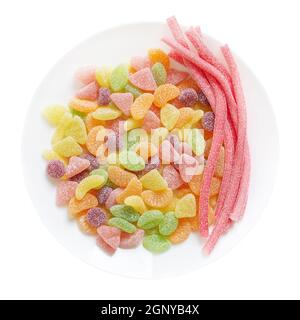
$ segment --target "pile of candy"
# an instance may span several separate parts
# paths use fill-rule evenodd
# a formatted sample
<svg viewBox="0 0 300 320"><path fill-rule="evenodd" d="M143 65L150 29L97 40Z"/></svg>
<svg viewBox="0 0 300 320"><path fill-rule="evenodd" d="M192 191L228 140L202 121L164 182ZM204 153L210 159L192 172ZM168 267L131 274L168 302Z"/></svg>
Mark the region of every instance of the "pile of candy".
<svg viewBox="0 0 300 320"><path fill-rule="evenodd" d="M69 217L77 221L79 227L84 233L95 235L97 245L111 255L119 248L134 248L143 243L144 248L154 253L165 252L173 244L178 244L186 240L192 232L200 232L201 237L208 237L204 249L206 253L210 253L217 241L234 222L241 218L246 206L249 180L249 153L246 135L246 115L244 98L236 66L228 47L221 48L230 72L216 59L205 45L199 28L192 28L184 34L181 30L174 17L167 20L175 41L166 37L162 40L173 49L168 55L160 49L149 49L147 57L133 57L129 64L121 64L113 69L106 67L83 67L74 75L81 87L67 107L56 105L47 107L42 114L55 129L51 142L53 149L44 151L43 156L48 161L47 174L57 185L56 202L58 206L67 206ZM176 68L174 60L183 66Z"/></svg>

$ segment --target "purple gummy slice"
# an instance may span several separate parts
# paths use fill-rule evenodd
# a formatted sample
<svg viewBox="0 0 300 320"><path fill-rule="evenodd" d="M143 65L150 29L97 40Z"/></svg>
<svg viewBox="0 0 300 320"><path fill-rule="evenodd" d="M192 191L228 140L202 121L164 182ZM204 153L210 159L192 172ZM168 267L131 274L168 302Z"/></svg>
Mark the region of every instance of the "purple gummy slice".
<svg viewBox="0 0 300 320"><path fill-rule="evenodd" d="M97 196L98 201L99 205L104 205L110 194L113 190L111 187L105 186L101 188L98 193Z"/></svg>
<svg viewBox="0 0 300 320"><path fill-rule="evenodd" d="M105 212L101 209L97 207L96 207L88 210L87 215L87 221L91 226L96 228L102 225L106 220L106 216Z"/></svg>
<svg viewBox="0 0 300 320"><path fill-rule="evenodd" d="M87 169L69 179L71 181L77 182L78 183L80 182L89 175L89 169Z"/></svg>
<svg viewBox="0 0 300 320"><path fill-rule="evenodd" d="M198 97L199 102L204 105L207 106L209 106L210 105L206 97L203 92L199 92Z"/></svg>
<svg viewBox="0 0 300 320"><path fill-rule="evenodd" d="M90 163L90 165L88 169L90 171L92 171L99 168L99 163L97 159L97 158L92 155L88 153L84 153L86 154L82 154L80 157L89 161Z"/></svg>
<svg viewBox="0 0 300 320"><path fill-rule="evenodd" d="M52 177L57 179L62 177L65 173L65 167L63 162L59 160L52 160L48 162L47 168L47 172L48 176Z"/></svg>
<svg viewBox="0 0 300 320"><path fill-rule="evenodd" d="M180 103L186 107L193 107L198 100L198 95L196 91L192 88L187 88L182 90L180 95L178 99L179 99Z"/></svg>
<svg viewBox="0 0 300 320"><path fill-rule="evenodd" d="M109 104L111 99L110 98L110 94L111 96L110 90L107 88L100 88L99 91L98 102L100 106L103 105L101 106L107 105Z"/></svg>
<svg viewBox="0 0 300 320"><path fill-rule="evenodd" d="M209 131L213 131L214 128L215 116L213 112L206 112L202 118L202 125L205 130Z"/></svg>

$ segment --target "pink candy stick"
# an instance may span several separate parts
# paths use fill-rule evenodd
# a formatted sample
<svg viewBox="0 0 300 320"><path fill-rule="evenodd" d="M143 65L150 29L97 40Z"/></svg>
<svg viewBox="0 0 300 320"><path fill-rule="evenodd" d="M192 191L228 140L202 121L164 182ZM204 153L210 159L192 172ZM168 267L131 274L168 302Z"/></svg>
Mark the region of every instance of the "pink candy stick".
<svg viewBox="0 0 300 320"><path fill-rule="evenodd" d="M188 46L183 32L182 31L180 26L179 25L175 16L173 16L167 19L167 23L172 34L174 38L178 43L187 48Z"/></svg>
<svg viewBox="0 0 300 320"><path fill-rule="evenodd" d="M169 55L168 53L169 58L173 59L173 60L182 65L184 65L184 62L181 56L174 50L170 50Z"/></svg>

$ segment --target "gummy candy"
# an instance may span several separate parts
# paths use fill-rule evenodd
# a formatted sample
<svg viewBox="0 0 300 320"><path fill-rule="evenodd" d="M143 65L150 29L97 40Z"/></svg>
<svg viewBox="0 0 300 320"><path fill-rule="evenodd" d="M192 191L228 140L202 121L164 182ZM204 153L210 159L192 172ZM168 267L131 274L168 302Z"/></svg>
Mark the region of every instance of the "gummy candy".
<svg viewBox="0 0 300 320"><path fill-rule="evenodd" d="M67 136L73 137L79 144L84 144L86 143L87 135L86 128L83 120L78 116L74 116L70 124L65 130L64 134Z"/></svg>
<svg viewBox="0 0 300 320"><path fill-rule="evenodd" d="M126 169L130 171L139 171L144 169L145 167L145 162L143 158L132 151L122 151L121 153L120 151L119 158L120 164Z"/></svg>
<svg viewBox="0 0 300 320"><path fill-rule="evenodd" d="M93 127L88 134L86 144L86 146L88 150L91 154L95 156L97 155L97 151L100 146L102 143L101 141L97 141L97 136L100 130L104 130L106 129L102 126L95 126L97 127Z"/></svg>
<svg viewBox="0 0 300 320"><path fill-rule="evenodd" d="M75 110L80 112L87 113L95 111L98 107L98 103L96 101L82 100L77 98L73 98L69 103L69 107Z"/></svg>
<svg viewBox="0 0 300 320"><path fill-rule="evenodd" d="M120 241L121 231L117 228L109 226L103 225L101 225L101 226L97 228L97 232L101 239L105 241L105 243L115 250L119 247Z"/></svg>
<svg viewBox="0 0 300 320"><path fill-rule="evenodd" d="M67 111L65 107L61 105L53 105L48 107L43 110L43 115L49 123L53 126L57 126L65 113Z"/></svg>
<svg viewBox="0 0 300 320"><path fill-rule="evenodd" d="M69 181L60 181L57 186L56 193L56 203L58 206L62 206L67 205L72 197L74 197L76 188L77 188L78 183L77 182Z"/></svg>
<svg viewBox="0 0 300 320"><path fill-rule="evenodd" d="M166 70L168 70L170 63L168 55L162 50L160 49L152 49L148 50L148 56L150 60L153 65L158 62L162 63L164 66Z"/></svg>
<svg viewBox="0 0 300 320"><path fill-rule="evenodd" d="M97 206L98 205L98 201L96 197L94 195L90 194L86 194L84 198L80 200L78 200L74 197L71 199L68 205L68 208L69 216L74 218L77 214L83 211Z"/></svg>
<svg viewBox="0 0 300 320"><path fill-rule="evenodd" d="M103 168L99 168L97 169L96 169L90 172L90 175L98 175L102 177L103 177L104 181L103 180L102 186L106 184L108 180L108 175L107 171Z"/></svg>
<svg viewBox="0 0 300 320"><path fill-rule="evenodd" d="M169 241L174 244L178 244L183 242L188 239L189 236L192 231L191 225L187 222L183 221L182 222L180 218L179 223L179 224L177 228L168 238Z"/></svg>
<svg viewBox="0 0 300 320"><path fill-rule="evenodd" d="M154 169L147 173L139 179L145 189L156 191L161 191L167 189L168 185L167 182L161 175L157 169Z"/></svg>
<svg viewBox="0 0 300 320"><path fill-rule="evenodd" d="M51 141L52 145L55 144L60 141L65 137L65 132L67 128L71 125L73 118L70 112L65 112L60 121L52 137Z"/></svg>
<svg viewBox="0 0 300 320"><path fill-rule="evenodd" d="M108 67L102 67L98 69L97 69L95 74L96 80L98 84L100 87L109 88L110 84L110 80L112 69Z"/></svg>
<svg viewBox="0 0 300 320"><path fill-rule="evenodd" d="M160 115L162 124L169 130L172 130L175 126L179 118L180 114L179 110L174 106L170 104L166 104L161 110Z"/></svg>
<svg viewBox="0 0 300 320"><path fill-rule="evenodd" d="M53 145L53 150L58 154L63 157L69 157L77 155L79 155L82 153L82 149L78 143L77 143L73 137L67 137L59 141Z"/></svg>
<svg viewBox="0 0 300 320"><path fill-rule="evenodd" d="M204 114L203 110L197 109L199 110L194 110L193 116L191 120L187 123L186 123L184 127L186 128L199 127L200 127L200 121L202 118Z"/></svg>
<svg viewBox="0 0 300 320"><path fill-rule="evenodd" d="M131 115L130 114L130 108L133 103L134 98L132 93L113 93L110 97L113 103L127 116Z"/></svg>
<svg viewBox="0 0 300 320"><path fill-rule="evenodd" d="M179 102L185 107L193 107L198 100L198 95L194 88L187 88L182 90L178 98Z"/></svg>
<svg viewBox="0 0 300 320"><path fill-rule="evenodd" d="M94 81L79 89L80 90L76 93L76 97L79 99L86 100L90 100L92 101L97 100L98 96L99 87L97 83Z"/></svg>
<svg viewBox="0 0 300 320"><path fill-rule="evenodd" d="M104 123L104 121L98 120L93 118L92 113L93 112L91 112L87 114L84 120L87 131L88 132L90 132L92 128L97 127L95 126L103 125Z"/></svg>
<svg viewBox="0 0 300 320"><path fill-rule="evenodd" d="M141 176L146 174L148 172L155 169L159 168L160 164L160 160L158 154L155 155L149 159L148 163L146 164L144 169L138 173L141 175Z"/></svg>
<svg viewBox="0 0 300 320"><path fill-rule="evenodd" d="M154 95L154 103L157 107L161 108L167 104L170 101L174 99L179 96L180 92L180 90L175 86L171 84L165 84L160 86L155 90Z"/></svg>
<svg viewBox="0 0 300 320"><path fill-rule="evenodd" d="M163 170L163 177L167 183L168 187L173 190L177 189L184 184L184 182L181 178L180 174L178 172L172 165L167 165L169 166L165 166Z"/></svg>
<svg viewBox="0 0 300 320"><path fill-rule="evenodd" d="M130 111L133 119L135 120L139 120L143 119L151 106L153 102L154 98L154 97L152 94L148 93L144 93L137 98L131 106Z"/></svg>
<svg viewBox="0 0 300 320"><path fill-rule="evenodd" d="M91 171L95 169L98 169L99 167L99 163L97 159L97 158L92 155L88 153L85 153L80 156L83 159L85 159L89 161L90 162L89 171Z"/></svg>
<svg viewBox="0 0 300 320"><path fill-rule="evenodd" d="M97 197L99 205L104 205L108 198L110 194L113 190L111 187L107 186L103 186L99 191L97 194Z"/></svg>
<svg viewBox="0 0 300 320"><path fill-rule="evenodd" d="M86 169L90 166L90 162L88 160L75 156L74 156L70 158L68 166L66 168L65 173L65 177L68 179L80 173Z"/></svg>
<svg viewBox="0 0 300 320"><path fill-rule="evenodd" d="M141 126L143 122L142 120L135 120L131 118L130 118L126 120L124 126L125 131L129 131L133 129L141 127Z"/></svg>
<svg viewBox="0 0 300 320"><path fill-rule="evenodd" d="M169 204L172 200L173 194L172 190L169 188L163 191L155 192L151 190L142 191L141 196L147 206L148 205L154 208L163 208L169 205Z"/></svg>
<svg viewBox="0 0 300 320"><path fill-rule="evenodd" d="M155 81L158 86L166 83L167 77L167 73L165 68L163 64L159 62L157 62L152 66L151 70Z"/></svg>
<svg viewBox="0 0 300 320"><path fill-rule="evenodd" d="M142 142L134 146L134 151L139 155L145 160L145 162L151 157L157 154L158 152L158 151L155 145L150 143L144 142Z"/></svg>
<svg viewBox="0 0 300 320"><path fill-rule="evenodd" d="M104 250L108 255L112 256L114 254L117 249L118 248L113 248L106 243L100 236L97 236L96 241L97 246Z"/></svg>
<svg viewBox="0 0 300 320"><path fill-rule="evenodd" d="M155 234L151 234L153 235L148 235L144 237L144 239L143 244L144 248L153 253L161 253L167 251L170 247L170 243L166 238L161 235Z"/></svg>
<svg viewBox="0 0 300 320"><path fill-rule="evenodd" d="M150 67L150 60L146 57L136 56L131 58L130 63L131 67L137 71L143 69L147 67Z"/></svg>
<svg viewBox="0 0 300 320"><path fill-rule="evenodd" d="M151 143L153 143L156 147L160 146L163 141L165 140L169 133L168 129L167 129L163 127L158 127L160 128L156 128L152 130L151 131Z"/></svg>
<svg viewBox="0 0 300 320"><path fill-rule="evenodd" d="M142 69L129 76L129 81L136 87L144 91L154 91L157 87L157 86L152 73L149 67Z"/></svg>
<svg viewBox="0 0 300 320"><path fill-rule="evenodd" d="M189 182L191 181L193 177L197 172L199 166L198 162L195 158L190 156L186 154L182 154L180 157L179 164L179 172L183 181L188 183Z"/></svg>
<svg viewBox="0 0 300 320"><path fill-rule="evenodd" d="M109 209L114 205L117 203L116 199L118 195L122 194L123 190L124 189L118 188L117 188L113 190L109 195L105 203L105 207L108 209Z"/></svg>
<svg viewBox="0 0 300 320"><path fill-rule="evenodd" d="M163 219L159 225L159 233L164 236L168 236L172 234L176 229L178 225L178 220L176 217L174 212L168 212L164 215Z"/></svg>
<svg viewBox="0 0 300 320"><path fill-rule="evenodd" d="M75 193L76 199L80 200L83 199L87 192L91 190L92 189L99 188L105 184L105 179L103 176L97 175L90 175L81 181L78 185Z"/></svg>
<svg viewBox="0 0 300 320"><path fill-rule="evenodd" d="M179 161L180 157L178 153L167 139L161 144L159 152L160 158L162 160L162 164L171 164L169 163L176 162L176 163Z"/></svg>
<svg viewBox="0 0 300 320"><path fill-rule="evenodd" d="M141 243L144 236L144 230L138 229L133 233L131 234L125 233L121 233L120 245L120 248L127 249L135 248L136 247Z"/></svg>
<svg viewBox="0 0 300 320"><path fill-rule="evenodd" d="M175 127L177 128L181 128L185 126L187 124L192 120L194 114L194 110L192 108L186 107L184 107L179 109L179 117L177 122L176 123Z"/></svg>
<svg viewBox="0 0 300 320"><path fill-rule="evenodd" d="M146 142L148 140L148 136L147 132L143 129L139 128L135 128L137 129L130 130L127 135L127 146L129 150L131 147L136 145L142 143Z"/></svg>
<svg viewBox="0 0 300 320"><path fill-rule="evenodd" d="M215 116L213 112L206 112L202 118L202 125L204 129L208 131L212 131L214 130L214 126Z"/></svg>
<svg viewBox="0 0 300 320"><path fill-rule="evenodd" d="M63 162L59 160L52 160L48 162L46 171L47 171L48 176L53 178L58 179L65 175L65 166Z"/></svg>
<svg viewBox="0 0 300 320"><path fill-rule="evenodd" d="M136 226L122 218L118 218L116 217L114 218L109 219L108 224L113 227L115 227L123 231L124 232L131 234L135 232L136 230Z"/></svg>
<svg viewBox="0 0 300 320"><path fill-rule="evenodd" d="M117 108L115 106L111 105L112 106L101 107L97 108L92 114L93 117L98 120L102 120L104 121L116 119L121 116L122 112Z"/></svg>
<svg viewBox="0 0 300 320"><path fill-rule="evenodd" d="M125 87L125 91L126 91L132 94L134 97L135 98L139 97L142 93L139 89L128 83Z"/></svg>
<svg viewBox="0 0 300 320"><path fill-rule="evenodd" d="M175 190L174 191L174 195L179 199L192 192L191 191L191 190L188 185L184 184L186 185L184 185L179 188Z"/></svg>
<svg viewBox="0 0 300 320"><path fill-rule="evenodd" d="M197 215L191 218L181 218L179 221L184 224L189 224L192 232L198 232L199 230L199 216Z"/></svg>
<svg viewBox="0 0 300 320"><path fill-rule="evenodd" d="M195 195L199 196L200 192L200 190L202 179L202 175L194 175L190 181L188 183L191 190Z"/></svg>
<svg viewBox="0 0 300 320"><path fill-rule="evenodd" d="M126 220L129 222L137 222L140 216L138 212L132 207L127 205L115 205L110 208L110 212L111 212L113 216L125 219Z"/></svg>
<svg viewBox="0 0 300 320"><path fill-rule="evenodd" d="M114 69L113 70L110 77L110 86L113 92L119 92L123 90L126 85L128 81L128 66L124 64L123 64L121 65L120 65Z"/></svg>
<svg viewBox="0 0 300 320"><path fill-rule="evenodd" d="M166 82L171 84L176 85L178 84L188 77L188 73L174 69L169 68L167 75L167 79Z"/></svg>
<svg viewBox="0 0 300 320"><path fill-rule="evenodd" d="M52 150L44 150L42 153L42 155L44 159L49 161L52 160L58 160L62 161L66 166L67 162L66 159L60 156L55 152Z"/></svg>
<svg viewBox="0 0 300 320"><path fill-rule="evenodd" d="M152 111L148 111L145 116L143 122L142 128L148 132L152 131L151 130L159 128L161 124L160 121L159 117L153 112Z"/></svg>
<svg viewBox="0 0 300 320"><path fill-rule="evenodd" d="M142 185L140 181L135 177L130 181L124 191L118 195L117 194L116 200L119 204L123 203L126 198L132 195L140 195L142 191Z"/></svg>
<svg viewBox="0 0 300 320"><path fill-rule="evenodd" d="M193 151L196 156L199 156L203 154L205 149L205 141L200 129L194 128L190 130L189 131L187 135L187 143L191 146Z"/></svg>
<svg viewBox="0 0 300 320"><path fill-rule="evenodd" d="M89 170L85 170L80 173L70 178L70 180L78 183L82 180L88 176L89 176Z"/></svg>
<svg viewBox="0 0 300 320"><path fill-rule="evenodd" d="M175 212L175 214L177 218L181 218L194 217L196 214L196 200L194 195L192 194L188 194L179 199L179 200L176 205Z"/></svg>
<svg viewBox="0 0 300 320"><path fill-rule="evenodd" d="M80 82L85 85L90 83L95 80L95 75L96 67L94 66L85 66L80 68L75 72L75 73L74 77Z"/></svg>
<svg viewBox="0 0 300 320"><path fill-rule="evenodd" d="M162 221L164 217L164 216L161 211L157 210L151 210L144 212L139 218L137 224L138 227L145 230L154 228L159 225Z"/></svg>
<svg viewBox="0 0 300 320"><path fill-rule="evenodd" d="M208 102L207 98L202 91L198 93L198 101L204 106L210 106L209 102Z"/></svg>
<svg viewBox="0 0 300 320"><path fill-rule="evenodd" d="M133 195L128 197L124 200L124 204L131 207L141 214L148 210L143 200L140 196L134 195Z"/></svg>
<svg viewBox="0 0 300 320"><path fill-rule="evenodd" d="M106 221L106 215L104 211L100 208L97 207L93 208L92 208L87 211L87 215L86 219L90 226L97 228L101 225Z"/></svg>
<svg viewBox="0 0 300 320"><path fill-rule="evenodd" d="M109 166L108 169L108 176L111 181L116 185L122 188L125 188L132 179L137 176L134 173L130 172L127 171L117 166Z"/></svg>
<svg viewBox="0 0 300 320"><path fill-rule="evenodd" d="M102 87L101 87L98 92L98 104L101 106L106 106L110 103L111 97L110 90L108 88Z"/></svg>
<svg viewBox="0 0 300 320"><path fill-rule="evenodd" d="M77 217L77 223L80 230L84 233L88 234L93 235L97 234L97 229L88 223L87 216L88 215L84 214Z"/></svg>

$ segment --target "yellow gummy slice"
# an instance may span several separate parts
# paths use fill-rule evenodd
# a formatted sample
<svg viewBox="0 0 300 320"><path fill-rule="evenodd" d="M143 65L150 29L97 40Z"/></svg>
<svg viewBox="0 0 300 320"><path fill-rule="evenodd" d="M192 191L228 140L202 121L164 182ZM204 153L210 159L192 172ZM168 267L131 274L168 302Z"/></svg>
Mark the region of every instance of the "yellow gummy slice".
<svg viewBox="0 0 300 320"><path fill-rule="evenodd" d="M175 216L178 218L183 218L194 217L196 214L196 200L194 195L190 193L184 196L177 202L175 210Z"/></svg>
<svg viewBox="0 0 300 320"><path fill-rule="evenodd" d="M87 192L93 189L102 187L105 183L105 179L103 176L97 175L90 175L82 180L78 185L76 189L75 195L76 199L80 200L83 199Z"/></svg>
<svg viewBox="0 0 300 320"><path fill-rule="evenodd" d="M170 104L166 104L161 110L160 112L160 116L162 124L169 130L172 130L175 126L179 118L180 114L179 110L174 106Z"/></svg>
<svg viewBox="0 0 300 320"><path fill-rule="evenodd" d="M143 123L143 120L135 120L132 118L130 118L125 121L124 128L126 132L131 130L134 129L141 127Z"/></svg>
<svg viewBox="0 0 300 320"><path fill-rule="evenodd" d="M154 100L154 96L152 94L148 93L144 93L137 98L136 99L132 105L130 109L131 114L133 119L135 120L139 120L143 119L150 108Z"/></svg>
<svg viewBox="0 0 300 320"><path fill-rule="evenodd" d="M143 213L148 210L143 200L140 196L134 195L128 197L124 200L124 204L125 204L132 207L137 211L142 214Z"/></svg>
<svg viewBox="0 0 300 320"><path fill-rule="evenodd" d="M54 144L61 140L65 137L65 132L66 130L72 122L73 118L71 113L69 112L65 112L58 125L52 137L52 141L51 139L52 144Z"/></svg>
<svg viewBox="0 0 300 320"><path fill-rule="evenodd" d="M54 126L57 126L65 113L67 110L64 106L60 105L53 105L45 108L42 113L45 118L49 123L50 124Z"/></svg>
<svg viewBox="0 0 300 320"><path fill-rule="evenodd" d="M159 127L161 128L158 128L151 130L151 143L157 147L159 147L161 143L165 140L169 133L168 129L163 127Z"/></svg>
<svg viewBox="0 0 300 320"><path fill-rule="evenodd" d="M63 157L68 157L80 155L82 153L82 149L78 143L76 142L74 138L70 137L67 137L63 139L54 144L53 147L54 152Z"/></svg>
<svg viewBox="0 0 300 320"><path fill-rule="evenodd" d="M166 189L167 189L168 185L166 181L161 175L157 169L154 169L147 173L143 176L140 179L144 189L146 189L154 191L162 191Z"/></svg>
<svg viewBox="0 0 300 320"><path fill-rule="evenodd" d="M109 88L110 84L110 79L112 71L112 68L104 66L96 70L96 75L95 73L97 83L98 83L100 87L104 87Z"/></svg>
<svg viewBox="0 0 300 320"><path fill-rule="evenodd" d="M201 120L204 114L203 110L202 110L198 109L200 110L195 110L193 114L193 116L191 120L182 127L184 128L191 128Z"/></svg>
<svg viewBox="0 0 300 320"><path fill-rule="evenodd" d="M107 107L100 107L92 113L93 118L99 120L113 120L121 116L122 114L122 113L119 109L114 106L109 106Z"/></svg>
<svg viewBox="0 0 300 320"><path fill-rule="evenodd" d="M51 150L44 150L42 153L43 158L48 161L55 160L59 160L63 161L66 166L67 164L67 163L66 159L65 159L56 153L55 151Z"/></svg>
<svg viewBox="0 0 300 320"><path fill-rule="evenodd" d="M86 127L83 120L78 116L74 116L74 117L70 124L66 129L65 132L65 136L70 136L74 138L79 144L85 144L87 139L87 136Z"/></svg>

